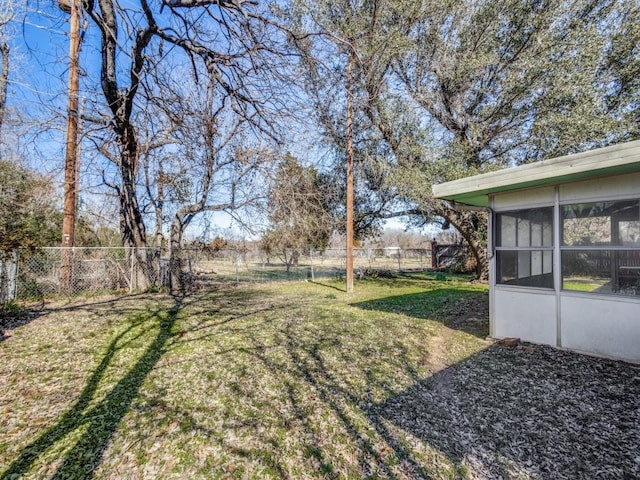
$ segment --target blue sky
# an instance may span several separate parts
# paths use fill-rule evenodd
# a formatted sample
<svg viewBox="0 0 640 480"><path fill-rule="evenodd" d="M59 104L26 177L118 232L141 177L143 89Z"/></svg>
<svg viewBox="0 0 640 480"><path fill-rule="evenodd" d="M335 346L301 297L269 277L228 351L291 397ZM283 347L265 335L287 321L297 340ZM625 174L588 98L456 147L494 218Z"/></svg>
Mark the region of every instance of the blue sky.
<svg viewBox="0 0 640 480"><path fill-rule="evenodd" d="M45 117L51 116L50 107L67 105L66 86L68 47L68 25L64 13L44 2L40 4L30 4L26 12L17 11L15 20L9 29L9 39L11 47L8 106L16 110L21 119L26 122ZM29 134L20 142L30 166L48 174L52 174L61 167L59 160L63 139L60 127L62 119L47 122L44 128L39 127L46 132L38 136L36 143Z"/></svg>
<svg viewBox="0 0 640 480"><path fill-rule="evenodd" d="M12 51L10 79L9 105L21 109L20 113L27 120L32 117L49 119L44 128L38 127L40 134L36 137L26 136L20 140L29 166L51 176L56 188L61 191L64 150L64 114L66 108L67 98L69 31L68 15L56 7L57 2L42 1L29 4L26 12L18 13L10 32ZM89 73L97 74L100 58L96 45L100 43L94 38L87 38L81 54L81 67ZM301 160L311 162L322 153L307 147L300 141L292 150ZM236 229L236 224L228 215L218 214L212 220L219 230ZM393 219L387 222L388 228L403 228L403 223ZM81 82L81 99L95 95L82 88ZM90 208L95 208L97 204L84 196ZM80 195L89 186L80 183Z"/></svg>

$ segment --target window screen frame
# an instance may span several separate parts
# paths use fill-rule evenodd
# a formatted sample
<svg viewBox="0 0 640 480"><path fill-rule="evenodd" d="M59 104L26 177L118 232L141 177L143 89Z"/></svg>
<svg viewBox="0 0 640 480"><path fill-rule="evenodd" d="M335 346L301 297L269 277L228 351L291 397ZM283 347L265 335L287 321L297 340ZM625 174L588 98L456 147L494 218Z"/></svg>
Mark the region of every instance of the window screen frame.
<svg viewBox="0 0 640 480"><path fill-rule="evenodd" d="M607 211L606 205L637 203L638 217L632 221L640 222L640 197L634 196L632 197L609 198L605 200L577 200L560 202L559 206L558 225L560 237L560 287L563 292L582 293L589 295L604 295L608 297L640 298L640 263L636 266L629 267L618 263L625 255L634 254L640 257L640 242L624 245L618 237L620 233L615 231L612 225L613 215L609 216L610 237L608 242L595 243L591 242L583 244L573 241L569 244L565 239L565 220L576 218L566 216L566 207L574 207L574 211L579 210L579 207L602 205L600 211ZM602 253L604 258L609 254L610 260L610 276L604 276L583 274L587 285L589 277L593 279L591 289L582 290L579 284L574 284L566 280L581 276L576 271L575 263L579 258L581 253L584 258L597 253ZM574 263L572 272L566 273L572 261ZM626 285L627 281L633 283L634 276L637 279L635 285ZM602 288L595 288L598 282L602 283ZM599 218L587 216L583 218ZM571 255L576 256L570 260ZM574 288L568 288L569 284ZM625 279L625 270L627 274Z"/></svg>
<svg viewBox="0 0 640 480"><path fill-rule="evenodd" d="M545 205L541 206L493 211L493 226L492 230L495 262L495 273L494 283L502 287L520 287L540 289L551 291L555 289L554 261L555 255L555 218L553 205ZM505 279L502 268L502 261L510 254L515 254L515 278ZM514 240L506 242L503 233L503 227L505 218L514 218ZM537 211L545 211L542 217L545 222L532 222L531 213ZM534 258L536 254L540 256L540 269L534 268ZM535 225L539 225L539 241L533 238ZM526 220L528 224L528 231L523 230L520 223ZM528 218L522 215L529 211ZM528 259L528 270L525 266ZM534 270L540 272L534 274Z"/></svg>

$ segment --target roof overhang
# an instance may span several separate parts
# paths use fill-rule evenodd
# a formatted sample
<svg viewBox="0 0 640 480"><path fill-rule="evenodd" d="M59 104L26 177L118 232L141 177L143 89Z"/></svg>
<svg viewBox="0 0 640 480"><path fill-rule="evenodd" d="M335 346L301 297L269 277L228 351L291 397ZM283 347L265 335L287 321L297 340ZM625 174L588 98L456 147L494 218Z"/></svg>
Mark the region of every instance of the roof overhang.
<svg viewBox="0 0 640 480"><path fill-rule="evenodd" d="M591 178L616 175L640 171L640 140L638 140L576 154L555 158L521 166L478 175L436 185L432 189L434 197L462 204L483 207L489 206L489 195L503 192L578 181Z"/></svg>

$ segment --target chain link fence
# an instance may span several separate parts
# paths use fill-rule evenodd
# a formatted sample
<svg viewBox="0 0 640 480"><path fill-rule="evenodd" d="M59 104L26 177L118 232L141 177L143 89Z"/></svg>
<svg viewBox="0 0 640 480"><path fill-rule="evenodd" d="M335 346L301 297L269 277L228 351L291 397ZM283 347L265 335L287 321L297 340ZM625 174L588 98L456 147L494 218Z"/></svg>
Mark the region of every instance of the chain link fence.
<svg viewBox="0 0 640 480"><path fill-rule="evenodd" d="M169 253L160 249L98 248L73 247L69 248L44 248L34 253L20 252L0 261L0 301L15 299L35 299L116 293L131 293L152 288L160 289L170 287L172 282L179 282L181 287L189 290L218 288L225 284L285 281L306 279L317 280L345 276L346 258L344 249L312 250L270 255L259 249L182 249L175 253L173 263L169 257ZM431 269L431 249L404 249L389 247L385 248L358 249L354 250L354 267L356 275L361 277L382 271L397 272Z"/></svg>
<svg viewBox="0 0 640 480"><path fill-rule="evenodd" d="M15 257L14 269L15 275L12 284L16 286L12 291L3 292L3 299L11 299L13 292L13 298L34 300L48 298L71 296L85 293L96 294L123 291L132 291L131 256L127 249L119 248L44 248L34 253L20 252Z"/></svg>

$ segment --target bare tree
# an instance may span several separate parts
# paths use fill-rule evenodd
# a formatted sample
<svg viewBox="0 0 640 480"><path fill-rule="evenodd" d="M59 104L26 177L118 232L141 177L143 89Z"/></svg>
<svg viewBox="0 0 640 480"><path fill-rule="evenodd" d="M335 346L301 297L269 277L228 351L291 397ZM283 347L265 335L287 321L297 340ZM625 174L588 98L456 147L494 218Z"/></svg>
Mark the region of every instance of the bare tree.
<svg viewBox="0 0 640 480"><path fill-rule="evenodd" d="M0 7L0 141L2 137L2 129L5 119L9 74L9 63L10 47L8 41L8 35L7 30L9 23L14 17L13 0L5 0Z"/></svg>
<svg viewBox="0 0 640 480"><path fill-rule="evenodd" d="M159 89L166 83L187 81L211 90L213 95L225 96L224 109L253 127L253 135L273 134L270 114L280 107L270 84L279 81L275 58L280 50L280 34L267 19L250 10L252 1L189 0L167 0L151 3L145 0L123 6L113 0L84 0L84 10L100 31L102 60L99 79L104 100L102 107L96 106L96 117L103 119L111 134L103 139L100 149L116 168L116 174L109 184L117 193L120 206L120 224L125 247L144 247L148 244L144 207L140 201L140 176L143 157L158 149L150 137L143 137L155 119L144 110L151 105L158 108ZM174 229L181 233L196 211L212 209L204 197L182 209ZM160 189L154 196L156 215L163 215L163 188L165 176L158 170L156 178ZM190 65L193 74L184 75L186 65ZM167 65L178 67L172 71L161 68ZM143 265L148 262L141 256L137 259ZM156 220L156 238L160 234ZM218 135L213 129L207 134ZM205 185L209 174L205 171Z"/></svg>
<svg viewBox="0 0 640 480"><path fill-rule="evenodd" d="M182 271L181 250L184 232L198 215L223 211L231 213L255 203L262 197L263 178L260 174L260 168L270 162L273 157L268 150L255 145L247 128L251 124L242 116L237 116L230 106L232 98L216 88L215 82L211 81L205 88L193 88L176 96L172 102L162 102L165 113L173 125L174 148L164 156L164 162L158 165L157 175L160 180L155 188L156 198L150 198L156 210L163 210L162 215L172 213L169 226L170 282L172 290L182 290L184 286Z"/></svg>

